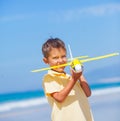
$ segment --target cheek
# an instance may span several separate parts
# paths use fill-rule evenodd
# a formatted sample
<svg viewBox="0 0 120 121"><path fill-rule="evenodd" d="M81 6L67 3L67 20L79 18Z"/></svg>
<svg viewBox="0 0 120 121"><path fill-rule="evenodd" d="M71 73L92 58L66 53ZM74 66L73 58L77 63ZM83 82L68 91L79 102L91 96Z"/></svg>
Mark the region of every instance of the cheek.
<svg viewBox="0 0 120 121"><path fill-rule="evenodd" d="M62 60L65 61L63 62L67 63L67 58L66 58Z"/></svg>
<svg viewBox="0 0 120 121"><path fill-rule="evenodd" d="M56 65L57 62L54 60L55 61L51 60L53 61L49 61L49 65L52 66Z"/></svg>

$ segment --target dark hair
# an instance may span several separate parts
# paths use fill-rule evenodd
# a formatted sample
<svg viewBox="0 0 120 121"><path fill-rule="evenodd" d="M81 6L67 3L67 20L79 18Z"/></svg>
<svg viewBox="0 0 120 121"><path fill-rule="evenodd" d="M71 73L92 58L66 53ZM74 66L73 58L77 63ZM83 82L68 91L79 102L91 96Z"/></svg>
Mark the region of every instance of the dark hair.
<svg viewBox="0 0 120 121"><path fill-rule="evenodd" d="M57 38L51 38L49 39L43 44L42 49L43 56L47 58L49 55L50 50L51 52L51 48L63 48L66 52L66 48L64 43L61 39Z"/></svg>

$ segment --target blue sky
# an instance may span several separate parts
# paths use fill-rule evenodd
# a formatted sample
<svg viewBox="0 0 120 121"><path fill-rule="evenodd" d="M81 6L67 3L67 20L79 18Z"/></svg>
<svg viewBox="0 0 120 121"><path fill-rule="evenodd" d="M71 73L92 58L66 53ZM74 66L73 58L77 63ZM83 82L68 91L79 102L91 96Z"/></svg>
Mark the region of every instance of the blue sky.
<svg viewBox="0 0 120 121"><path fill-rule="evenodd" d="M0 93L4 93L20 91L36 90L41 88L42 77L45 72L39 73L31 73L30 71L37 68L46 66L42 60L41 45L50 37L59 37L65 42L66 46L70 43L72 50L74 56L87 55L92 57L106 54L114 52L120 52L120 0L100 0L102 1L94 0L93 1L87 0L82 1L78 0L71 1L69 0L50 0L52 1L46 0L42 1L38 0L0 0L0 62ZM112 58L103 60L89 63L85 65L85 72L90 72L96 69L103 67L108 67L115 64L120 64L120 56Z"/></svg>

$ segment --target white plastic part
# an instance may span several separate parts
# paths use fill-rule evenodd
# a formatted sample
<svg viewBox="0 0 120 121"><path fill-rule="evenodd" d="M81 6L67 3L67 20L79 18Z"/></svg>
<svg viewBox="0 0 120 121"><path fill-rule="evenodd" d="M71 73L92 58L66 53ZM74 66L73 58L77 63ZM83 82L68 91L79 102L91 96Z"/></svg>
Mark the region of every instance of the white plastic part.
<svg viewBox="0 0 120 121"><path fill-rule="evenodd" d="M76 72L82 72L83 71L83 67L79 64L78 64L74 67Z"/></svg>

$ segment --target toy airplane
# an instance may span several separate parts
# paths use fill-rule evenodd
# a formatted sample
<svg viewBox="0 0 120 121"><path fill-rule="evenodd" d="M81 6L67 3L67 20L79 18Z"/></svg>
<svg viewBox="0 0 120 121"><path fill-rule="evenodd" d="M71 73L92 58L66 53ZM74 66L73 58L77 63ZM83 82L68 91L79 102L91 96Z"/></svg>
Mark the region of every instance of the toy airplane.
<svg viewBox="0 0 120 121"><path fill-rule="evenodd" d="M31 71L34 72L39 72L52 69L59 68L65 66L70 66L77 72L81 71L82 69L82 67L83 63L93 61L102 59L111 57L116 56L120 55L119 54L118 52L114 53L107 54L102 56L92 57L93 58L88 58L88 56L81 56L73 58L70 46L68 46L70 54L70 59L67 60L70 60L70 63L69 61L65 64L63 64L56 66L49 67L33 70Z"/></svg>

